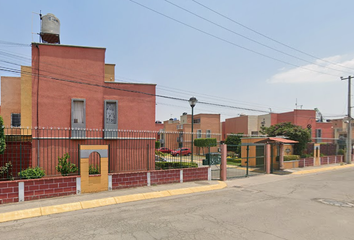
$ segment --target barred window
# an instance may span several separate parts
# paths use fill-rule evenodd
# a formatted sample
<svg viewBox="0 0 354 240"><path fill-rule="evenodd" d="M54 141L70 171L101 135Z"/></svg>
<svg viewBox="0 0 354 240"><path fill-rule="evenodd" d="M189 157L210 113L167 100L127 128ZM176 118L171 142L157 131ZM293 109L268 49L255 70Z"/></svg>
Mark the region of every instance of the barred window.
<svg viewBox="0 0 354 240"><path fill-rule="evenodd" d="M21 114L19 113L12 113L11 116L11 126L14 127L20 127L21 125Z"/></svg>

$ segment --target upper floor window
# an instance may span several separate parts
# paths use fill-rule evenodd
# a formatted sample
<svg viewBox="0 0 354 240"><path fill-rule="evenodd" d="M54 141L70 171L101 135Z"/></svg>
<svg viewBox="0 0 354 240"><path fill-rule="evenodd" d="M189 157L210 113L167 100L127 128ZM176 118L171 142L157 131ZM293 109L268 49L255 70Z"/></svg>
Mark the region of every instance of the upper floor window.
<svg viewBox="0 0 354 240"><path fill-rule="evenodd" d="M211 138L211 130L206 130L206 138Z"/></svg>
<svg viewBox="0 0 354 240"><path fill-rule="evenodd" d="M200 118L199 119L195 119L194 118L193 123L200 123Z"/></svg>
<svg viewBox="0 0 354 240"><path fill-rule="evenodd" d="M71 110L71 119L72 137L75 138L81 138L85 137L86 119L86 103L85 99L72 99Z"/></svg>
<svg viewBox="0 0 354 240"><path fill-rule="evenodd" d="M104 134L105 138L115 138L119 135L117 133L118 127L118 101L116 100L105 100L104 103Z"/></svg>
<svg viewBox="0 0 354 240"><path fill-rule="evenodd" d="M197 130L197 138L201 138L202 136L202 132L199 128L199 130Z"/></svg>
<svg viewBox="0 0 354 240"><path fill-rule="evenodd" d="M21 127L21 114L19 113L12 113L11 116L11 126L14 127Z"/></svg>

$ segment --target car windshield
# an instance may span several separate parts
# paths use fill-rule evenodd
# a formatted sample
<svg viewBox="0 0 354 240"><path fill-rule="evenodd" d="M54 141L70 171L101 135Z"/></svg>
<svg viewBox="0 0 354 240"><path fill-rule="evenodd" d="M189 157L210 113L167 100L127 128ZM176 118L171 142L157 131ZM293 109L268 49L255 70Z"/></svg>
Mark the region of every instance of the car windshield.
<svg viewBox="0 0 354 240"><path fill-rule="evenodd" d="M174 151L180 151L182 149L179 148Z"/></svg>

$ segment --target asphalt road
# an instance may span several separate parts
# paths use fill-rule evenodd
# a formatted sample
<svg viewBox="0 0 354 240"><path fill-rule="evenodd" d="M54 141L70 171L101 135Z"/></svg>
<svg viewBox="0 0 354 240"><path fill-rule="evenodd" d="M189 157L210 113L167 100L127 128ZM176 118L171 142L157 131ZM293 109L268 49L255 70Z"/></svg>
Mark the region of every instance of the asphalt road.
<svg viewBox="0 0 354 240"><path fill-rule="evenodd" d="M335 171L304 175L290 175L284 176L266 175L245 179L236 179L228 182L228 188L215 191L135 202L72 212L10 222L0 223L0 233L1 239L136 239L204 239L321 239L354 239L354 168L348 168Z"/></svg>

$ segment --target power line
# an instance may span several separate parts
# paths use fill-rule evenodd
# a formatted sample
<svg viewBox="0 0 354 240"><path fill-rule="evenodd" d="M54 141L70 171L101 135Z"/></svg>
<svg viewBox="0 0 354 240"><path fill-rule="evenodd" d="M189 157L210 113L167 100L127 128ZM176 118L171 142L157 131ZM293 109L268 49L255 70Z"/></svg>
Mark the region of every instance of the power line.
<svg viewBox="0 0 354 240"><path fill-rule="evenodd" d="M327 68L332 70L337 71L342 73L343 71L333 68L319 65L307 60L288 53L270 46L262 43L258 41L246 36L236 32L219 24L214 22L195 13L172 2L171 2L168 0L163 0L166 2L172 5L189 13L199 18L223 29L236 35L255 43L272 50L290 57L294 58L298 60L304 61L304 62L316 65L320 67Z"/></svg>
<svg viewBox="0 0 354 240"><path fill-rule="evenodd" d="M140 94L168 99L186 102L188 102L188 99L186 99L175 97L168 96L159 94L155 94L143 92L141 91L118 88L108 86L97 84L81 82L72 80L53 77L48 76L40 74L40 75L24 71L21 72L20 70L14 69L9 68L0 66L0 70L10 72L18 73L22 73L34 76L39 76L43 78L50 79L56 81L66 82L71 83L85 85L96 87L100 87L110 89L116 90L133 93ZM200 101L199 103L202 104L221 107L236 109L248 111L259 112L264 112L268 113L268 111L261 110L234 106L222 104L213 103Z"/></svg>
<svg viewBox="0 0 354 240"><path fill-rule="evenodd" d="M189 91L185 89L181 90L183 89L172 88L176 90L171 90L171 87L161 86L163 85L157 85L157 89L161 89L163 92L165 87L165 91L174 92L185 95L187 95L187 93L196 94L199 96L206 96L206 97L215 99L220 100L220 99L225 100L229 100L227 101L233 103L237 103L239 102L245 104L243 105L248 105L253 106L251 105L262 107L269 108L269 106L253 103L244 102L240 101L235 101L231 99L200 93L192 91ZM44 61L42 59L41 64L67 70L72 72L75 73L75 72L80 73L84 73L91 76L96 76L100 77L102 76L92 72L82 71L66 67L60 66L56 64L52 64ZM54 74L58 76L62 76L85 81L90 81L94 83L96 82L95 80L91 81L91 79L83 78L79 78L73 75L65 74L61 73L59 74L56 72L45 70L40 70L50 74ZM16 59L18 58L23 59L29 60L30 62L30 58L26 57L24 57L10 53L7 52L8 55ZM3 61L5 60L0 60L1 61L6 62L13 65L22 66L22 65L13 62ZM123 80L119 78L115 78L115 80L120 80L116 82L122 81ZM2 53L2 51L0 51L0 56ZM126 82L126 80L123 81ZM133 80L136 81L138 80ZM137 81L140 82L142 81Z"/></svg>
<svg viewBox="0 0 354 240"><path fill-rule="evenodd" d="M343 68L346 68L353 71L353 69L341 65L337 63L336 63L326 60L320 58L293 47L287 44L281 42L258 31L251 28L239 22L238 22L231 18L218 12L207 6L195 0L192 0L192 1L201 6L218 15L223 17L223 18L227 19L236 24L242 27L259 35L265 38L281 45L298 52L315 59L320 61L328 63L339 66Z"/></svg>
<svg viewBox="0 0 354 240"><path fill-rule="evenodd" d="M169 16L151 8L147 6L137 2L133 0L128 0L140 6L158 14L172 20L190 28L219 40L225 42L229 44L245 50L264 57L267 58L292 66L306 70L322 74L331 76L338 77L338 75L335 75L318 71L304 67L294 64L290 63L286 61L275 58L259 52L246 47L244 47L240 45L212 34L198 28L192 26L188 24L176 19Z"/></svg>
<svg viewBox="0 0 354 240"><path fill-rule="evenodd" d="M18 46L24 47L28 47L31 45L26 44L11 42L0 40L0 44L5 45L10 45L20 47Z"/></svg>

